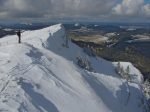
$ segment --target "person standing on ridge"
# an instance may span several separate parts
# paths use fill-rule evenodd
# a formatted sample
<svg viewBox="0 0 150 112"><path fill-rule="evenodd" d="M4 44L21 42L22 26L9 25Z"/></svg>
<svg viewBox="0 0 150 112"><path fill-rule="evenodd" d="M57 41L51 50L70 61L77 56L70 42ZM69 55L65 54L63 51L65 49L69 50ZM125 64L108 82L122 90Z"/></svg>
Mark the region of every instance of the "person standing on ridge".
<svg viewBox="0 0 150 112"><path fill-rule="evenodd" d="M20 45L21 41L21 30L18 30L17 34L18 38L18 42Z"/></svg>

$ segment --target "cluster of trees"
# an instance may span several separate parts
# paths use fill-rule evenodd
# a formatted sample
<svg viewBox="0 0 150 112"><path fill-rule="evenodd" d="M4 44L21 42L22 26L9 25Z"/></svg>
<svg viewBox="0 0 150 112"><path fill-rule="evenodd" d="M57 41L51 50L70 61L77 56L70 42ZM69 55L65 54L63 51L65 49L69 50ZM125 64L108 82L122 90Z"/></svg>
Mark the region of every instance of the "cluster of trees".
<svg viewBox="0 0 150 112"><path fill-rule="evenodd" d="M117 64L116 71L121 77L129 81L131 81L130 72L130 67L128 65L126 69L123 68L123 65L122 67L119 61Z"/></svg>
<svg viewBox="0 0 150 112"><path fill-rule="evenodd" d="M143 85L143 89L144 93L145 94L147 99L148 99L148 104L150 108L150 82L147 80L146 79Z"/></svg>
<svg viewBox="0 0 150 112"><path fill-rule="evenodd" d="M89 71L93 71L93 69L90 62L87 58L83 58L79 56L77 57L76 58L78 66L80 66L80 67Z"/></svg>
<svg viewBox="0 0 150 112"><path fill-rule="evenodd" d="M149 98L150 100L150 82L147 80L146 79L143 85L144 92L148 99ZM150 103L150 102L149 101L149 103Z"/></svg>

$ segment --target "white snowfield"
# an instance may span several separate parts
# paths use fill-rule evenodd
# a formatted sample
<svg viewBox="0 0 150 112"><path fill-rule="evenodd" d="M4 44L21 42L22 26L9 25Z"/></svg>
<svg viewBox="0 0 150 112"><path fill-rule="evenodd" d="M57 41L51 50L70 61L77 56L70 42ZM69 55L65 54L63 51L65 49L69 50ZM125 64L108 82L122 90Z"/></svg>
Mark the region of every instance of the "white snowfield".
<svg viewBox="0 0 150 112"><path fill-rule="evenodd" d="M5 38L0 39L0 112L146 112L146 103L139 83L128 83L115 73L115 65L112 63L100 58L90 57L83 52L83 50L71 42L69 42L69 48L64 46L65 40L64 42L65 31L64 27L60 24L52 26L39 30L31 31L27 31L22 34L22 44L17 44L18 38L16 35L4 37ZM91 65L95 72L91 72L81 68L77 64L76 59L77 55L83 58L86 58L90 61ZM140 72L137 72L137 69L132 66L132 74L139 76Z"/></svg>

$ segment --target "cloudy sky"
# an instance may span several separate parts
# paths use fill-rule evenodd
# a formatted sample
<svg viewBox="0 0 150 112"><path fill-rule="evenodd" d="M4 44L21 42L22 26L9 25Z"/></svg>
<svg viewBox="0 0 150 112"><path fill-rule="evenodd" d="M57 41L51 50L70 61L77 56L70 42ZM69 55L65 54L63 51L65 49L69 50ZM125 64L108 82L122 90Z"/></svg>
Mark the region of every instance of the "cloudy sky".
<svg viewBox="0 0 150 112"><path fill-rule="evenodd" d="M0 0L0 21L7 20L19 20L53 20L57 19L82 20L87 19L85 20L98 21L124 21L128 22L131 21L138 22L136 21L143 22L150 22L150 0Z"/></svg>

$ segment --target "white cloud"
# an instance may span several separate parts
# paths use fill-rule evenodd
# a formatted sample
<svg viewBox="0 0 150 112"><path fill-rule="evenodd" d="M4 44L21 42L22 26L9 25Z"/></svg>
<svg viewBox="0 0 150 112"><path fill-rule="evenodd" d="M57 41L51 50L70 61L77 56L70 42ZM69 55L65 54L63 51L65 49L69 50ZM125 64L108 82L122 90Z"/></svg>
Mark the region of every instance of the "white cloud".
<svg viewBox="0 0 150 112"><path fill-rule="evenodd" d="M140 11L142 6L143 6L144 2L144 0L123 0L121 4L117 4L113 9L113 14L127 16L133 16L138 15Z"/></svg>
<svg viewBox="0 0 150 112"><path fill-rule="evenodd" d="M39 19L64 18L84 18L91 19L89 18L100 20L106 20L106 19L110 20L114 19L114 20L120 17L126 17L133 18L138 16L138 17L142 18L146 17L150 17L150 4L144 4L144 0L122 0L120 4L120 2L117 2L121 0L0 0L0 20L9 18L10 19L30 19L37 18L35 19L41 18Z"/></svg>
<svg viewBox="0 0 150 112"><path fill-rule="evenodd" d="M147 4L142 7L142 12L145 16L150 17L150 4Z"/></svg>
<svg viewBox="0 0 150 112"><path fill-rule="evenodd" d="M38 17L76 17L91 17L98 16L109 13L116 2L117 0L78 0L1 0L0 3L0 13L1 13L5 12L5 16L8 17L12 17L16 18L21 17L25 18L25 17L29 18ZM0 18L2 18L1 16Z"/></svg>

